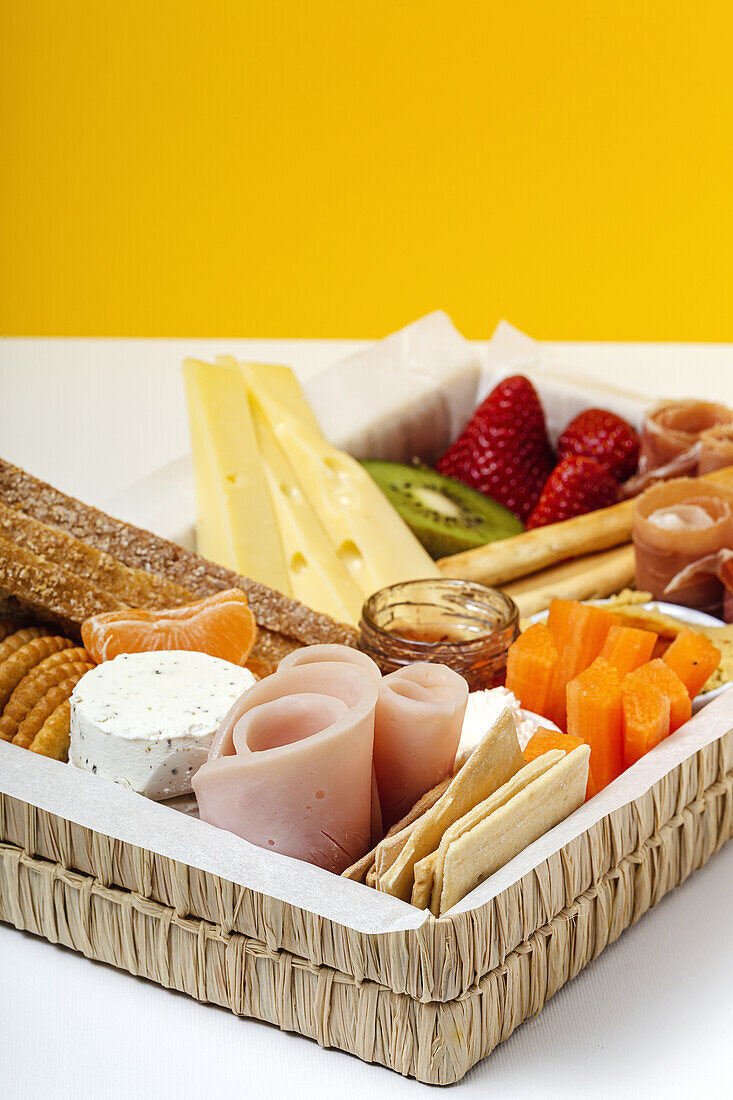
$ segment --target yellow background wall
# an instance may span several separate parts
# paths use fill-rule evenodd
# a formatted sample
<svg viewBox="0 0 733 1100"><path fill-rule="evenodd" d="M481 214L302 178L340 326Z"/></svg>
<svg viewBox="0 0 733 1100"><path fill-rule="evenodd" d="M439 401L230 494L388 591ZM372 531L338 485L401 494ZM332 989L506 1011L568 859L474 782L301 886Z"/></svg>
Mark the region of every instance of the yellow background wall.
<svg viewBox="0 0 733 1100"><path fill-rule="evenodd" d="M487 336L502 315L539 338L733 340L733 5L728 0L490 1L481 3L230 0L125 0L2 0L0 91L0 332L29 335L377 336L441 305L468 336Z"/></svg>

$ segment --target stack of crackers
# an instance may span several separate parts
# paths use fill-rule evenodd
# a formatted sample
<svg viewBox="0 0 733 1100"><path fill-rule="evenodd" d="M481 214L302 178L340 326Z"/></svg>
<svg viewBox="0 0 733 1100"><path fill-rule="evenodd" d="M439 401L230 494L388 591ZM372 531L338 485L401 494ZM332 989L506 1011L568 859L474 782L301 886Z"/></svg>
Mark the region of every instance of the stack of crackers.
<svg viewBox="0 0 733 1100"><path fill-rule="evenodd" d="M0 620L0 740L8 741L37 753L61 760L66 760L69 746L70 698L77 681L95 665L84 648L77 646L73 640L54 631L53 627L23 626L12 619Z"/></svg>
<svg viewBox="0 0 733 1100"><path fill-rule="evenodd" d="M343 874L440 916L519 853L579 807L585 799L590 750L585 744L565 753L557 748L527 764L520 748L515 723L510 711L506 709L459 770L423 797L403 820L396 824L374 850Z"/></svg>

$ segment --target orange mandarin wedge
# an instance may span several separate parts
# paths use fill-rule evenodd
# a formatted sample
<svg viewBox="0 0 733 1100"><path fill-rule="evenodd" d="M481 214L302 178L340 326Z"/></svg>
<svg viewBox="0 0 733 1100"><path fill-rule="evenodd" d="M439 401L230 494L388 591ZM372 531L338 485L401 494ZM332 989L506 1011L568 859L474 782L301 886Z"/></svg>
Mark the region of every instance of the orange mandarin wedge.
<svg viewBox="0 0 733 1100"><path fill-rule="evenodd" d="M88 618L82 627L83 644L96 662L109 660L120 654L159 650L191 650L205 653L244 666L255 642L257 627L244 592L239 589L231 589L178 608L161 610L126 610L104 613Z"/></svg>

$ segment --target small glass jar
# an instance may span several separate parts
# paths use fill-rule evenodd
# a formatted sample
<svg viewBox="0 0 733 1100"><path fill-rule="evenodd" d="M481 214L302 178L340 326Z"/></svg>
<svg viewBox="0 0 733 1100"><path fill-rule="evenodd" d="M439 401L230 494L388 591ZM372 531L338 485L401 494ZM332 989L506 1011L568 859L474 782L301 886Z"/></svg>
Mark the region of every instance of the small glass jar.
<svg viewBox="0 0 733 1100"><path fill-rule="evenodd" d="M518 635L519 612L516 604L501 591L475 583L454 579L440 578L405 582L379 590L365 602L359 627L359 647L376 661L384 675L413 662L427 661L445 664L464 676L471 690L500 686L505 680L508 648Z"/></svg>

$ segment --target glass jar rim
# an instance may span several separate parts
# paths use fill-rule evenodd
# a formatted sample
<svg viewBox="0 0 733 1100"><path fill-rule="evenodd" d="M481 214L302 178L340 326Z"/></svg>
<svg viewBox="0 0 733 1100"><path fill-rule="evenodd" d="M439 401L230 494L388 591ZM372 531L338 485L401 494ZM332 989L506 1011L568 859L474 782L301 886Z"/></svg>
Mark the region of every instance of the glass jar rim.
<svg viewBox="0 0 733 1100"><path fill-rule="evenodd" d="M483 585L478 582L445 577L417 579L397 583L381 589L371 595L364 603L361 616L362 623L366 628L387 639L404 642L419 651L423 646L427 650L435 648L435 642L408 637L384 628L376 622L374 604L377 599L383 600L393 593L419 586L434 587L438 594L461 591L465 594L473 595L478 603L499 616L491 628L473 638L458 639L440 644L469 652L471 648L484 647L490 635L510 629L519 621L519 609L512 599L499 589ZM480 605L475 610L482 610Z"/></svg>

